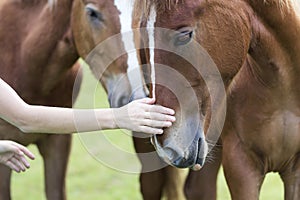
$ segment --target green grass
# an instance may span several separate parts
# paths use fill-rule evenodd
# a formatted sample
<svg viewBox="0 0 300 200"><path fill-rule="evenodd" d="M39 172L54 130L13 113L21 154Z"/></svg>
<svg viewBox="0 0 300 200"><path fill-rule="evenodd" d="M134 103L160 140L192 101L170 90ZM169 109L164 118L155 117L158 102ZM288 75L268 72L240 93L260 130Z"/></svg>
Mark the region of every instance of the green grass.
<svg viewBox="0 0 300 200"><path fill-rule="evenodd" d="M109 200L137 200L142 199L139 190L138 174L121 172L106 166L99 162L99 155L95 157L88 153L85 146L91 146L95 149L88 148L91 151L95 150L94 155L100 151L105 152L105 159L117 160L117 164L119 167L136 165L137 169L139 165L136 159L128 160L123 158L119 155L112 155L102 142L102 139L95 147L94 144L103 135L93 133L86 141L84 146L81 139L78 135L74 135L73 140L73 145L67 175L67 195L69 200L77 200L81 199L90 200L100 199ZM37 156L36 160L31 162L31 169L24 173L19 174L13 173L12 184L12 198L18 200L45 200L44 190L43 165L42 160L36 148L33 144L30 148ZM107 98L102 88L97 87L95 91L96 80L92 76L87 68L84 71L84 81L80 94L76 103L76 107L82 108L103 107L108 107ZM276 200L283 199L283 185L277 174L269 174L266 179L262 189L261 196L261 200ZM115 145L124 150L133 153L131 137L120 131L114 131L105 131L105 137ZM218 179L218 200L229 200L230 198L222 171ZM97 99L94 104L93 100Z"/></svg>

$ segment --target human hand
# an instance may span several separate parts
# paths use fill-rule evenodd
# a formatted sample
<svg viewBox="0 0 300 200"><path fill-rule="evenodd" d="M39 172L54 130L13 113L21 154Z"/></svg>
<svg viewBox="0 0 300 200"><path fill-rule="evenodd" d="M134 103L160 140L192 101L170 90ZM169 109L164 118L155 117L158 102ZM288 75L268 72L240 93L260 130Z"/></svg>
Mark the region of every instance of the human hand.
<svg viewBox="0 0 300 200"><path fill-rule="evenodd" d="M150 134L163 134L163 127L170 127L176 119L173 115L175 114L174 110L161 106L157 105L153 105L156 99L144 98L142 99L136 100L122 107L117 109L117 111L113 114L115 115L116 123L118 127L138 132L142 132Z"/></svg>
<svg viewBox="0 0 300 200"><path fill-rule="evenodd" d="M27 148L22 145L12 141L6 140L0 140L0 163L5 165L9 167L13 170L19 173L19 172L24 171L28 168L30 167L30 165L25 156L33 160L35 157Z"/></svg>

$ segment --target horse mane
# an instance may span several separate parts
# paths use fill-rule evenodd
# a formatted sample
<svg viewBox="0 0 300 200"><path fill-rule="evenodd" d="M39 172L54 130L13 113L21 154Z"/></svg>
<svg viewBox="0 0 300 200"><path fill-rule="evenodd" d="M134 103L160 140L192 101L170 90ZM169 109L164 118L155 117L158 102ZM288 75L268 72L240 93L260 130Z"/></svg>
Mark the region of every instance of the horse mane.
<svg viewBox="0 0 300 200"><path fill-rule="evenodd" d="M297 6L297 1L299 0L264 0L264 3L267 4L276 4L282 11L283 9L284 8L288 8L288 10L289 10Z"/></svg>
<svg viewBox="0 0 300 200"><path fill-rule="evenodd" d="M143 10L147 17L149 13L151 6L155 5L157 12L163 12L167 9L171 9L171 8L176 6L177 5L179 1L183 1L182 2L185 0L145 0L140 1L136 0L135 3L135 8L138 10ZM283 11L285 7L288 11L292 9L293 8L299 8L300 6L299 0L263 0L265 4L277 4L281 11Z"/></svg>
<svg viewBox="0 0 300 200"><path fill-rule="evenodd" d="M177 5L179 1L185 1L183 0L144 0L140 1L136 0L135 3L135 9L139 10L143 10L146 16L148 16L151 7L154 6L156 7L157 12L163 12L167 9L171 9L171 8L176 6Z"/></svg>

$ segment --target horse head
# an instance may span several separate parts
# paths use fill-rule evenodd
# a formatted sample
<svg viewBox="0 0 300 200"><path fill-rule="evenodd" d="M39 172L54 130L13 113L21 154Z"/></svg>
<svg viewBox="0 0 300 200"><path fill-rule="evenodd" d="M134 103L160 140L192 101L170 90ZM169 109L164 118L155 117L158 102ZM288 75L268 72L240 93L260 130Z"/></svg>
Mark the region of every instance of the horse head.
<svg viewBox="0 0 300 200"><path fill-rule="evenodd" d="M119 16L120 12L114 4L114 1L98 0L91 2L83 0L75 0L73 5L72 16L72 20L71 24L75 42L79 54L89 65L95 77L99 78L107 93L111 107L119 107L128 103L131 95L131 88L129 80L127 76L127 57L120 33L121 29Z"/></svg>
<svg viewBox="0 0 300 200"><path fill-rule="evenodd" d="M148 54L146 63L152 68L152 95L156 97L156 103L171 108L175 110L177 120L171 128L165 128L163 136L153 136L152 142L161 157L167 162L176 167L183 168L187 167L197 169L201 168L204 164L208 153L211 148L210 143L214 145L222 129L225 120L226 100L226 90L230 84L233 77L237 74L247 55L250 38L250 33L246 14L228 12L232 4L218 1L187 0L181 1L160 1L150 0L144 2L144 15L140 27L147 27L144 43L149 43L149 48L145 48L142 54ZM244 3L238 1L242 10ZM236 38L234 40L227 38Z"/></svg>

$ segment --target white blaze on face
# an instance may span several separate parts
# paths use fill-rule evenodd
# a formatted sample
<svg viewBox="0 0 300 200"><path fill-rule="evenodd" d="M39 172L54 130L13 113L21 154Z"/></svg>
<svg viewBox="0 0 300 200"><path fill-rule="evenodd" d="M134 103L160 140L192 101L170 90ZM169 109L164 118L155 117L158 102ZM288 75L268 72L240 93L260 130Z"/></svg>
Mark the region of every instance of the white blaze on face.
<svg viewBox="0 0 300 200"><path fill-rule="evenodd" d="M55 6L57 2L56 1L58 0L48 0L48 3L47 1L49 8L50 6L50 8L52 11Z"/></svg>
<svg viewBox="0 0 300 200"><path fill-rule="evenodd" d="M152 97L155 98L155 69L154 64L155 64L154 60L155 46L155 42L154 37L155 37L154 33L154 29L156 20L156 11L154 6L152 6L150 12L149 18L148 21L147 26L149 41L150 59L151 69L151 73L152 91Z"/></svg>
<svg viewBox="0 0 300 200"><path fill-rule="evenodd" d="M115 5L119 10L121 12L120 17L121 28L122 38L126 52L127 52L128 58L127 62L128 66L127 72L130 83L135 97L138 98L145 97L145 93L143 89L143 86L141 74L139 65L138 56L136 49L135 50L134 35L132 29L133 18L132 15L134 5L134 1L129 0L115 0Z"/></svg>

